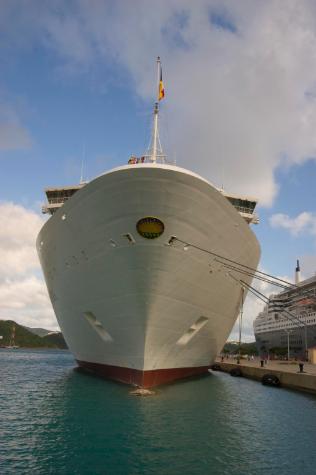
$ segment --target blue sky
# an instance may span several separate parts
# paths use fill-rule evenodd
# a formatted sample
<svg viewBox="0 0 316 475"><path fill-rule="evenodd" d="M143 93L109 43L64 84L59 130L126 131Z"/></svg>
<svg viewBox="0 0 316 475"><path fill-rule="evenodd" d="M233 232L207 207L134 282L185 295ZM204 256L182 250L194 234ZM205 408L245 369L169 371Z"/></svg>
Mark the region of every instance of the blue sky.
<svg viewBox="0 0 316 475"><path fill-rule="evenodd" d="M32 145L26 149L9 151L3 149L0 154L4 168L1 177L1 199L11 199L15 201L17 196L16 186L29 203L42 199L42 189L37 185L76 183L80 174L81 160L85 154L87 172L91 178L104 170L125 162L127 157L134 149L137 153L143 149L148 132L147 128L150 117L150 109L144 106L136 95L130 78L124 78L124 73L113 68L102 67L97 85L91 84L91 74L82 72L69 77L61 75L56 70L59 58L44 49L33 48L29 51L17 51L15 59L4 73L2 79L2 86L10 103L18 110L28 131ZM15 182L16 187L12 187L12 178ZM20 173L15 174L18 166ZM117 73L118 81L114 81ZM102 83L104 78L104 91Z"/></svg>
<svg viewBox="0 0 316 475"><path fill-rule="evenodd" d="M0 318L11 318L28 325L56 328L56 322L51 309L32 244L41 225L40 205L44 198L43 189L48 186L78 183L82 159L85 155L85 176L90 179L106 170L125 163L131 153L141 154L146 148L149 138L155 79L155 58L159 53L162 57L166 97L162 104L161 129L163 144L172 161L176 158L178 165L192 169L228 191L259 197L260 224L254 228L262 247L261 268L276 275L292 278L296 259L301 258L303 274L307 277L316 271L316 133L316 106L314 93L316 82L316 14L314 2L252 1L178 0L155 2L137 0L133 2L117 1L21 2L3 1L0 6L0 168L0 211L3 227L0 237ZM259 307L249 300L244 332L250 339L252 321Z"/></svg>

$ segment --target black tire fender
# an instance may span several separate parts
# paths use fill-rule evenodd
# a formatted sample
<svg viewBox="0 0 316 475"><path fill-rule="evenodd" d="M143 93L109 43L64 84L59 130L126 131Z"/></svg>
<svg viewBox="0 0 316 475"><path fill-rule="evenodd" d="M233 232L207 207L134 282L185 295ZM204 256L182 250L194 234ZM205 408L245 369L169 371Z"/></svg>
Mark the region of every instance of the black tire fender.
<svg viewBox="0 0 316 475"><path fill-rule="evenodd" d="M274 374L268 373L266 374L264 374L261 380L262 384L265 385L269 386L278 387L280 386L280 381L278 377Z"/></svg>
<svg viewBox="0 0 316 475"><path fill-rule="evenodd" d="M242 372L240 368L234 368L230 370L230 375L234 377L239 377L243 376Z"/></svg>
<svg viewBox="0 0 316 475"><path fill-rule="evenodd" d="M211 370L216 371L221 371L221 367L220 365L215 363L216 364L211 365Z"/></svg>

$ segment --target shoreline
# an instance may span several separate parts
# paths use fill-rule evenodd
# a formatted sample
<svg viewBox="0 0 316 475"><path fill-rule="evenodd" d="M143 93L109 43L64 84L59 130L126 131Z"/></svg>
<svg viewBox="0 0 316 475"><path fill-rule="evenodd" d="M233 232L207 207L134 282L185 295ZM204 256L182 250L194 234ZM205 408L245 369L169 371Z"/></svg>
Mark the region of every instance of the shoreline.
<svg viewBox="0 0 316 475"><path fill-rule="evenodd" d="M0 346L0 350L15 350L13 351L20 350L54 350L69 351L69 349L68 348L50 347L41 347L43 346L37 347L32 347L20 346L17 348L9 348L5 346Z"/></svg>

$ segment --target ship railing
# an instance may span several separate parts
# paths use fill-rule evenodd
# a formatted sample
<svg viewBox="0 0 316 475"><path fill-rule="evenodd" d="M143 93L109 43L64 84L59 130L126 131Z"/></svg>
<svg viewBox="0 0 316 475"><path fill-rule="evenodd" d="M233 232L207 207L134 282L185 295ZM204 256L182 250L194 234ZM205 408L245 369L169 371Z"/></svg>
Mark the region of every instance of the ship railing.
<svg viewBox="0 0 316 475"><path fill-rule="evenodd" d="M253 215L254 213L254 209L252 208L244 207L236 205L233 205L236 209L237 210L242 213Z"/></svg>
<svg viewBox="0 0 316 475"><path fill-rule="evenodd" d="M49 198L48 201L49 204L56 204L63 203L69 199L70 197L68 196L64 196L66 197L56 198Z"/></svg>
<svg viewBox="0 0 316 475"><path fill-rule="evenodd" d="M153 160L153 156L149 154L147 154L140 157L133 156L132 155L128 161L128 164L131 165L146 163L152 163L156 162L159 163L164 164L168 163L166 159L166 155L162 154L157 154L156 156L156 160Z"/></svg>

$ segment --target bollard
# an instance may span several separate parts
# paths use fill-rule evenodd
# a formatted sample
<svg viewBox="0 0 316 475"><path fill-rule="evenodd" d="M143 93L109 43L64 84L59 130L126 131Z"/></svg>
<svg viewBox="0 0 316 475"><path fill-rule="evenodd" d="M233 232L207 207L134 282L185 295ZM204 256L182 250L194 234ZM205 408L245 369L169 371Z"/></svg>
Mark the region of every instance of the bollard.
<svg viewBox="0 0 316 475"><path fill-rule="evenodd" d="M262 369L264 366L264 360L261 360L260 362Z"/></svg>
<svg viewBox="0 0 316 475"><path fill-rule="evenodd" d="M301 373L305 372L303 371L304 369L304 363L299 363L299 372Z"/></svg>

